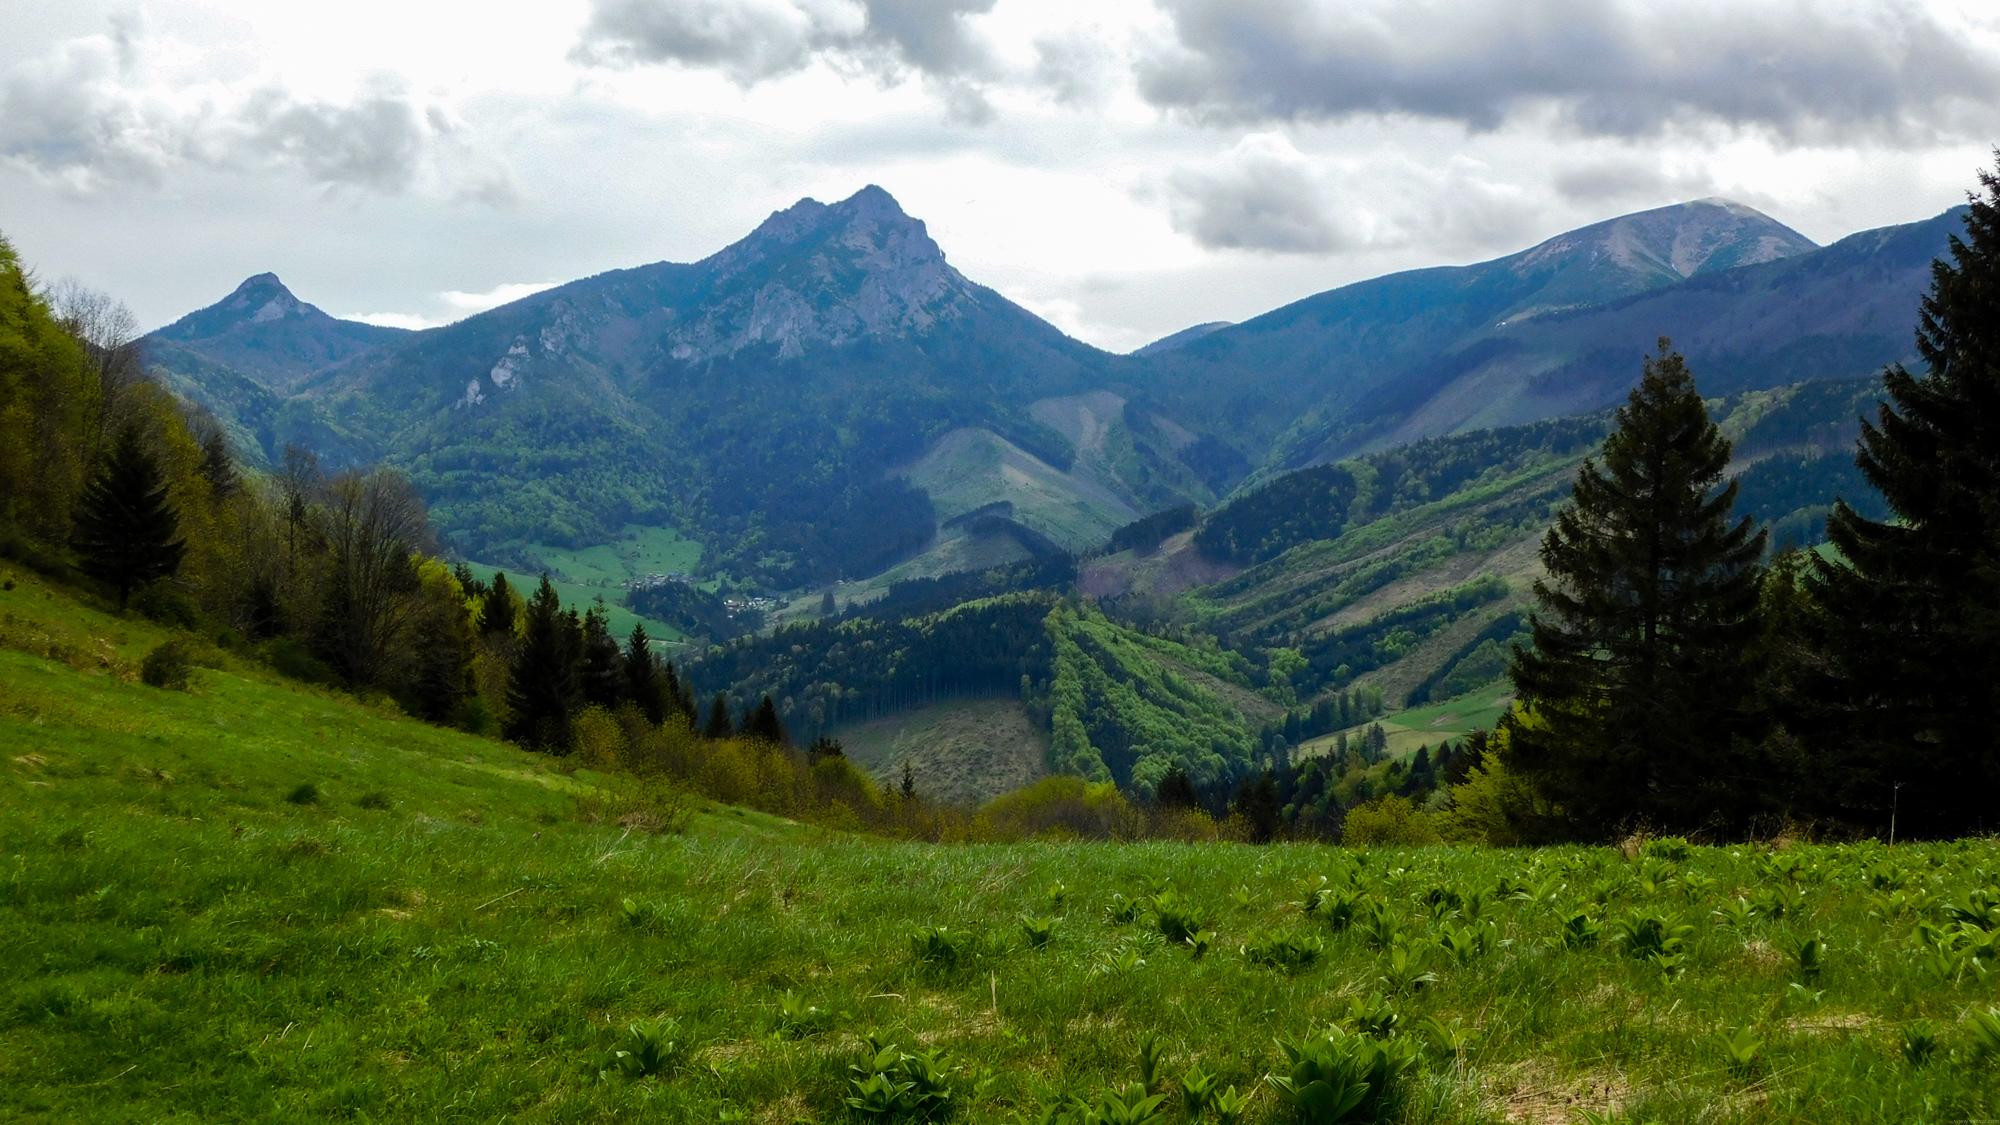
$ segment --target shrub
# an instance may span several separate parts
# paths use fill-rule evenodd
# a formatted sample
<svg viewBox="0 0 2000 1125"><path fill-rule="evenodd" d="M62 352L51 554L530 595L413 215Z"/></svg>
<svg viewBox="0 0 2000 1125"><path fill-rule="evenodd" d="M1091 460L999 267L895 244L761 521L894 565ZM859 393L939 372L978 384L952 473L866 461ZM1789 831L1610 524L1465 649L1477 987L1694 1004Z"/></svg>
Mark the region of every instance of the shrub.
<svg viewBox="0 0 2000 1125"><path fill-rule="evenodd" d="M1440 842L1440 836L1429 814L1417 808L1408 798L1389 796L1359 805L1347 811L1341 842L1353 846L1392 846L1411 847L1433 845Z"/></svg>
<svg viewBox="0 0 2000 1125"><path fill-rule="evenodd" d="M362 808L376 810L387 810L392 808L392 801L386 793L380 790L376 790L363 794L357 801L357 805Z"/></svg>
<svg viewBox="0 0 2000 1125"><path fill-rule="evenodd" d="M1133 807L1113 782L1090 783L1079 777L1058 775L1045 778L1030 787L1000 796L986 806L981 814L1000 838L1024 838L1054 833L1082 839L1132 839L1140 835L1144 827L1144 814Z"/></svg>
<svg viewBox="0 0 2000 1125"><path fill-rule="evenodd" d="M184 629L193 630L200 626L200 614L193 601L168 581L161 580L150 583L133 594L130 603L132 609L150 620Z"/></svg>
<svg viewBox="0 0 2000 1125"><path fill-rule="evenodd" d="M286 794L284 799L289 803L302 806L319 804L321 800L321 793L316 784L311 782L305 782L297 786Z"/></svg>
<svg viewBox="0 0 2000 1125"><path fill-rule="evenodd" d="M141 680L149 685L160 689L186 691L190 686L194 663L189 646L181 639L171 639L155 647L145 656L141 666Z"/></svg>
<svg viewBox="0 0 2000 1125"><path fill-rule="evenodd" d="M572 720L572 749L579 760L595 768L606 770L624 768L628 763L629 744L622 727L607 709L594 705L583 708Z"/></svg>
<svg viewBox="0 0 2000 1125"><path fill-rule="evenodd" d="M265 660L273 669L288 678L306 683L325 685L337 685L340 681L339 676L326 664L315 657L295 638L281 637L270 642L265 651Z"/></svg>

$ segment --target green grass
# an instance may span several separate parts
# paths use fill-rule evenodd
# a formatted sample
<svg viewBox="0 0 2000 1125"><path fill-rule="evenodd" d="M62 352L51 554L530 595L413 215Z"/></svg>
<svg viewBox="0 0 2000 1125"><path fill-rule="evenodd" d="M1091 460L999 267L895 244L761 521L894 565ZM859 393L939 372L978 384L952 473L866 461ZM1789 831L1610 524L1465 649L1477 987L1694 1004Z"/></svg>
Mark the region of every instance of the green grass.
<svg viewBox="0 0 2000 1125"><path fill-rule="evenodd" d="M621 638L629 634L634 624L643 621L650 636L657 641L685 641L685 634L668 624L638 615L623 605L628 581L650 574L689 573L699 564L702 549L699 543L681 536L677 529L627 526L618 541L577 549L532 545L526 550L536 564L531 571L472 562L467 564L480 579L489 581L496 570L506 570L510 581L526 595L531 594L542 570L546 569L564 606L584 612L602 597L613 633Z"/></svg>
<svg viewBox="0 0 2000 1125"><path fill-rule="evenodd" d="M1384 1022L1419 1053L1395 1119L1414 1122L1564 1121L1617 1107L1629 1121L1944 1121L1993 1116L2000 1097L1967 1015L1995 1004L1991 926L1956 929L1945 907L1995 879L2000 851L1990 840L1946 845L1692 849L1682 858L1628 857L1610 849L1353 851L1317 846L1023 844L949 848L844 836L718 806L693 817L684 835L621 828L601 777L242 671L203 670L192 693L167 693L18 650L0 656L0 1121L844 1121L865 1034L950 1053L951 1121L1007 1121L1071 1094L1094 1098L1135 1078L1142 1040L1157 1037L1165 1093L1196 1063L1249 1096L1248 1121L1278 1120L1278 1046L1338 1021ZM29 584L0 598L17 641L25 623L131 656L161 637L150 625L106 617ZM1625 955L1609 936L1627 916L1692 925L1665 965ZM1382 908L1402 937L1378 952L1361 926L1335 927L1338 901L1304 911L1323 875L1343 897ZM665 1024L656 1074L627 1077L615 1059L637 1021ZM1156 914L1212 932L1204 958L1161 937ZM1591 914L1606 936L1592 946L1564 946L1566 916ZM1925 1066L1905 1061L1905 1032L1940 1033ZM1806 977L1791 950L1824 934L1822 967ZM1035 949L1017 918L1053 918L1053 938ZM1131 908L1170 880L1172 909ZM1447 1051L1432 1021L1465 1043Z"/></svg>

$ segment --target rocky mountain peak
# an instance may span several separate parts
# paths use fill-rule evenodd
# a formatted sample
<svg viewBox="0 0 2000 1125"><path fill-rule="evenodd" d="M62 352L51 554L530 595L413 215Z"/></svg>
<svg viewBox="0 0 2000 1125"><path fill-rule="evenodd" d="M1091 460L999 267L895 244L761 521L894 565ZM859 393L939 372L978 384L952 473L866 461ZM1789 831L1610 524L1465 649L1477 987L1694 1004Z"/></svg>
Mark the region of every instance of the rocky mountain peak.
<svg viewBox="0 0 2000 1125"><path fill-rule="evenodd" d="M867 337L924 335L944 321L955 319L979 296L975 287L950 266L922 222L909 216L886 190L872 184L831 206L808 198L770 216L749 236L699 264L710 273L712 289L695 319L671 332L670 354L689 363L775 343L781 357L795 357L814 345L836 346Z"/></svg>
<svg viewBox="0 0 2000 1125"><path fill-rule="evenodd" d="M240 314L253 323L264 323L282 318L287 315L303 315L312 308L297 299L284 285L275 273L265 272L248 278L220 304L221 308Z"/></svg>

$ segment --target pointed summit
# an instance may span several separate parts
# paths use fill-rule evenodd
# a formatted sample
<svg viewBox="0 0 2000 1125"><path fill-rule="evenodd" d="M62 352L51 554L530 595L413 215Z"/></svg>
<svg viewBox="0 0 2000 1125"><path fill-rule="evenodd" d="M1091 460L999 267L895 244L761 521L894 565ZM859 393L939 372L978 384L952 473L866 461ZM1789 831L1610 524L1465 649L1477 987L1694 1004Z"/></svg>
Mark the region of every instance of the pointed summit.
<svg viewBox="0 0 2000 1125"><path fill-rule="evenodd" d="M272 271L245 278L227 297L150 334L146 339L149 364L185 365L188 352L230 368L274 390L289 391L316 373L384 342L407 335L407 331L335 319L313 305L299 300Z"/></svg>

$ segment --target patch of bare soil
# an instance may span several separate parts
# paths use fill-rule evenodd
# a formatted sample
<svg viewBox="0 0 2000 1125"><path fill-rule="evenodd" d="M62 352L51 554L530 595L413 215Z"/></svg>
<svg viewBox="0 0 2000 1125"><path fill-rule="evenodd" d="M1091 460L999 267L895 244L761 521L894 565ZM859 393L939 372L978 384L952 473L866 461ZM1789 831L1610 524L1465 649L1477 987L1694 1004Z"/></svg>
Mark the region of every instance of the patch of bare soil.
<svg viewBox="0 0 2000 1125"><path fill-rule="evenodd" d="M1188 531L1168 538L1156 549L1150 553L1123 552L1091 561L1079 569L1078 590L1088 596L1104 599L1123 597L1133 593L1164 597L1225 580L1241 572L1241 566L1207 559L1192 545L1193 531Z"/></svg>
<svg viewBox="0 0 2000 1125"><path fill-rule="evenodd" d="M1615 1115L1631 1100L1632 1090L1622 1075L1605 1070L1570 1076L1560 1075L1538 1059L1509 1069L1490 1081L1486 1094L1504 1120L1532 1125L1574 1125L1585 1111L1599 1115Z"/></svg>
<svg viewBox="0 0 2000 1125"><path fill-rule="evenodd" d="M848 756L886 786L900 785L903 763L908 762L917 791L930 800L974 806L997 796L1029 785L1046 775L1046 738L1017 699L974 699L951 701L837 729L831 733L844 742Z"/></svg>

